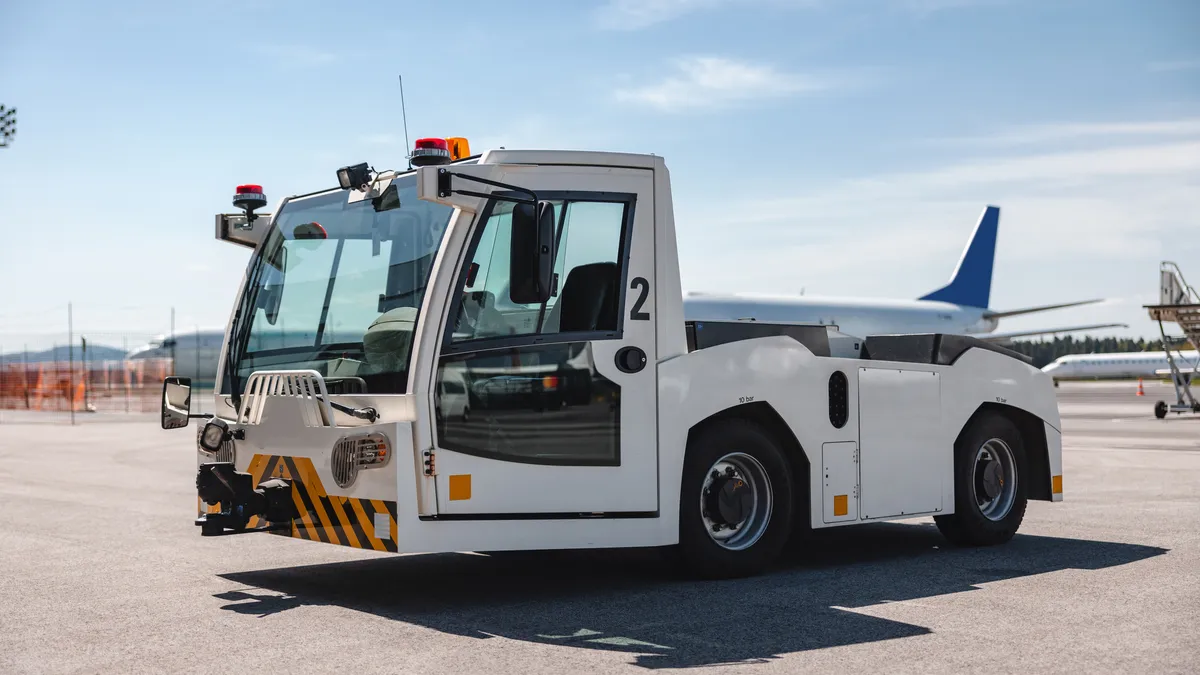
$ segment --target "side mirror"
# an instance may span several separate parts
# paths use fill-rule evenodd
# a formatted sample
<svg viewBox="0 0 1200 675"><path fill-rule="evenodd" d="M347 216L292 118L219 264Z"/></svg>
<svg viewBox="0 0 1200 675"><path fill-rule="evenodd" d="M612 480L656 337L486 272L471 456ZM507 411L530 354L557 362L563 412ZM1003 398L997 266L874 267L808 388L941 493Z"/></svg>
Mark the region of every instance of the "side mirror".
<svg viewBox="0 0 1200 675"><path fill-rule="evenodd" d="M170 376L164 379L161 412L161 428L166 429L173 429L187 427L190 414L191 378Z"/></svg>
<svg viewBox="0 0 1200 675"><path fill-rule="evenodd" d="M548 300L552 294L553 273L555 258L555 222L553 204L541 200L536 204L515 204L511 220L510 263L510 299L517 304L539 304Z"/></svg>

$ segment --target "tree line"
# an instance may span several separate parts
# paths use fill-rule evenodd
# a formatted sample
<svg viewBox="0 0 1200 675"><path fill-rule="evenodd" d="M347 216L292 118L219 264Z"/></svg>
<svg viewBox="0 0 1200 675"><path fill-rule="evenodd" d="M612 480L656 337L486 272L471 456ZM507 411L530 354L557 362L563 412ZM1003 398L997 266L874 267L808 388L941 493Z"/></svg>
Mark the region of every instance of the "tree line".
<svg viewBox="0 0 1200 675"><path fill-rule="evenodd" d="M1015 340L1009 348L1033 358L1033 366L1040 368L1065 355L1072 354L1139 352L1148 351L1163 351L1163 344L1161 339L1151 340L1113 337L1099 338L1092 337L1076 338L1067 336L1044 340ZM1171 349L1190 349L1190 346L1171 343Z"/></svg>

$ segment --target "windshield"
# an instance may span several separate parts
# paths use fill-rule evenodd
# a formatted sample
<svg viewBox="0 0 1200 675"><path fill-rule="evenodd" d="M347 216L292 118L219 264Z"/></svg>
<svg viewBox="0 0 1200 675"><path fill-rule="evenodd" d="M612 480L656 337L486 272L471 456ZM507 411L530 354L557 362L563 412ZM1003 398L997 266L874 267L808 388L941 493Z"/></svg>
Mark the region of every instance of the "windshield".
<svg viewBox="0 0 1200 675"><path fill-rule="evenodd" d="M250 271L245 306L235 328L231 352L240 394L253 371L311 369L322 374L331 393L399 394L406 391L409 358L419 310L429 278L430 269L453 209L417 199L415 174L394 180L398 200L384 199L378 207L370 200L347 204L348 191L337 190L289 201L281 210ZM230 378L226 376L222 391L229 394Z"/></svg>

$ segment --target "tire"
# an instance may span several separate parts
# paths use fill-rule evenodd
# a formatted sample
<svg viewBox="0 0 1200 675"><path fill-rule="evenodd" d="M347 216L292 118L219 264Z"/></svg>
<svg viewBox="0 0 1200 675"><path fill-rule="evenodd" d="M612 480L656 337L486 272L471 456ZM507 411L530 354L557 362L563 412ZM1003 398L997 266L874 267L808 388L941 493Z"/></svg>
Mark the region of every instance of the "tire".
<svg viewBox="0 0 1200 675"><path fill-rule="evenodd" d="M680 496L679 553L684 566L695 576L712 579L742 577L759 573L774 561L786 543L792 527L793 487L789 463L780 448L759 426L744 420L724 420L698 430L689 442L683 469ZM722 521L728 517L736 523L732 528ZM717 495L725 495L729 500L718 500ZM707 498L708 506L701 505Z"/></svg>
<svg viewBox="0 0 1200 675"><path fill-rule="evenodd" d="M955 443L955 514L934 517L938 528L948 540L959 546L984 546L1004 543L1012 538L1022 522L1027 503L1029 473L1026 453L1020 432L1012 421L997 413L987 412L976 418ZM1000 465L1001 474L997 476L989 465L994 461ZM988 489L997 491L995 498L988 501ZM1015 486L1011 486L1011 472L1015 472ZM984 477L990 472L990 479Z"/></svg>
<svg viewBox="0 0 1200 675"><path fill-rule="evenodd" d="M1164 419L1166 416L1168 411L1168 407L1165 401L1157 401L1154 406L1154 413L1156 418L1160 419Z"/></svg>

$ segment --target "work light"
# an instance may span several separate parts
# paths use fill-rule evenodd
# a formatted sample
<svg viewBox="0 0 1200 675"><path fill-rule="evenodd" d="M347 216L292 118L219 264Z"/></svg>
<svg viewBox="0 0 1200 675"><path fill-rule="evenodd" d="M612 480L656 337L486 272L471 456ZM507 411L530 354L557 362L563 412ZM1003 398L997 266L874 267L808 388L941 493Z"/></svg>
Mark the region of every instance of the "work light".
<svg viewBox="0 0 1200 675"><path fill-rule="evenodd" d="M369 183L370 177L370 171L367 163L361 163L356 165L344 167L337 170L337 174L339 185L342 189L346 189L359 188Z"/></svg>
<svg viewBox="0 0 1200 675"><path fill-rule="evenodd" d="M215 453L219 451L223 443L228 439L230 435L228 425L224 420L215 417L206 423L201 433L199 440L199 444L201 448L211 453Z"/></svg>

